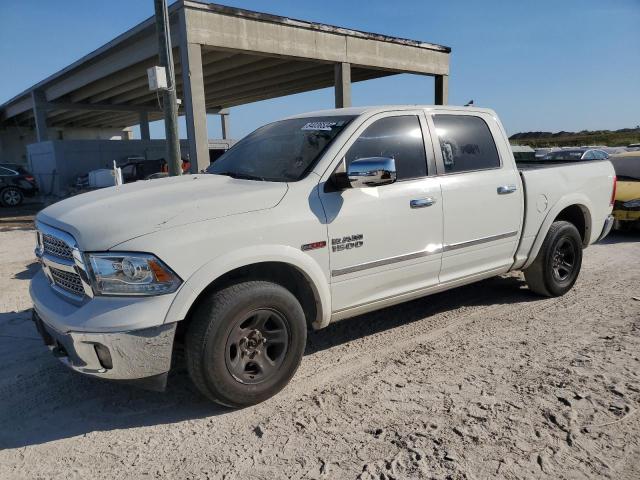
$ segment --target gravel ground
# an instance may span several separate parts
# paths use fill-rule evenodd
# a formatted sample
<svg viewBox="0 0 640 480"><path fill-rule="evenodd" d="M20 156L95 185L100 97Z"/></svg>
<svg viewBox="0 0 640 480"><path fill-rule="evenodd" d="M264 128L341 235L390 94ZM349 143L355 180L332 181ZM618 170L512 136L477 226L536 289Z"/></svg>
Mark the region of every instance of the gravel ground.
<svg viewBox="0 0 640 480"><path fill-rule="evenodd" d="M29 318L28 280L39 267L32 262L33 234L27 222L16 222L0 230L0 478L224 478L235 479L320 478L398 479L405 478L589 478L640 479L640 313L640 234L617 234L586 251L582 273L575 288L562 298L543 299L530 294L519 275L508 275L341 322L311 334L303 364L290 385L280 395L255 407L234 411L208 404L194 389L183 370L171 375L168 392L159 394L80 377L61 366L42 345Z"/></svg>

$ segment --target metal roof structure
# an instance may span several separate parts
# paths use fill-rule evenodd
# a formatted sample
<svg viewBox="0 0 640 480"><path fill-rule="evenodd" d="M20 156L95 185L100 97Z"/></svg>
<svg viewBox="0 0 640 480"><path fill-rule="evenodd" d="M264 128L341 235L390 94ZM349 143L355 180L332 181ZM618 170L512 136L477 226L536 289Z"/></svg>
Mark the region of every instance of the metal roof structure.
<svg viewBox="0 0 640 480"><path fill-rule="evenodd" d="M198 147L195 156L203 156L206 142L206 114L239 105L286 95L336 86L336 107L350 106L350 83L402 73L435 76L435 103L447 103L450 47L393 37L190 0L180 0L169 6L178 98L183 99L180 113L186 116L190 145ZM158 63L155 24L153 16L94 51L0 105L0 124L37 127L39 140L46 140L46 127L124 127L140 124L143 137L148 134L148 122L163 118L157 93L149 91L146 69Z"/></svg>

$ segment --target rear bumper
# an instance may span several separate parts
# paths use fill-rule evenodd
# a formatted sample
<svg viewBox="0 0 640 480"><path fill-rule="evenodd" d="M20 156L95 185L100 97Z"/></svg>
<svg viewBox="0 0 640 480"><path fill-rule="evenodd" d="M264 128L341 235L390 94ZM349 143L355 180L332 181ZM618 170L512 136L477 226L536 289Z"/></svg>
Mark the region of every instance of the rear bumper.
<svg viewBox="0 0 640 480"><path fill-rule="evenodd" d="M34 308L32 318L45 344L62 363L76 372L89 376L132 383L138 383L144 387L162 391L166 385L167 374L170 369L176 323L162 325L145 329L121 332L96 333L86 332L60 332L48 324Z"/></svg>
<svg viewBox="0 0 640 480"><path fill-rule="evenodd" d="M608 215L606 219L601 233L597 240L597 242L598 242L605 238L610 232L613 226L615 219L616 218L612 215Z"/></svg>

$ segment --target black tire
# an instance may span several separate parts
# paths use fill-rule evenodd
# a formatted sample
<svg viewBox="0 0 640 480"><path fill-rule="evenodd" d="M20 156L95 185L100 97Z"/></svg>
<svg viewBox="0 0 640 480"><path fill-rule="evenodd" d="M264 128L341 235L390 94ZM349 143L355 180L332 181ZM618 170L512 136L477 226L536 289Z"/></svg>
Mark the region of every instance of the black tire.
<svg viewBox="0 0 640 480"><path fill-rule="evenodd" d="M294 295L282 286L264 281L249 281L229 286L210 296L197 307L186 335L186 357L189 374L196 387L206 396L213 401L229 407L243 407L259 403L273 396L286 386L298 368L306 345L307 326L303 309Z"/></svg>
<svg viewBox="0 0 640 480"><path fill-rule="evenodd" d="M22 204L24 200L24 195L22 191L18 188L9 186L5 188L0 191L0 204L5 207L16 207Z"/></svg>
<svg viewBox="0 0 640 480"><path fill-rule="evenodd" d="M535 260L524 272L525 278L530 289L540 295L552 297L562 296L572 288L576 281L581 268L582 258L582 239L574 224L564 221L556 221L551 226Z"/></svg>

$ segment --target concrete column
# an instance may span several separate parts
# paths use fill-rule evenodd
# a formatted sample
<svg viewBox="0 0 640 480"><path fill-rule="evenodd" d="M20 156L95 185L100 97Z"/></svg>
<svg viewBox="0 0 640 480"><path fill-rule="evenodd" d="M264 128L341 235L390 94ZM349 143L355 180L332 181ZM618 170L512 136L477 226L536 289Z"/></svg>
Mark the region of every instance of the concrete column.
<svg viewBox="0 0 640 480"><path fill-rule="evenodd" d="M38 90L39 91L32 91L32 97L34 120L35 120L36 136L37 142L40 142L48 140L46 109L42 107L46 102L46 98L43 92Z"/></svg>
<svg viewBox="0 0 640 480"><path fill-rule="evenodd" d="M203 78L201 45L187 42L183 34L180 46L180 54L183 84L183 103L185 112L191 167L191 172L196 173L207 168L210 164L209 155L207 124Z"/></svg>
<svg viewBox="0 0 640 480"><path fill-rule="evenodd" d="M448 75L435 75L435 81L434 104L439 105L448 105Z"/></svg>
<svg viewBox="0 0 640 480"><path fill-rule="evenodd" d="M148 112L144 111L145 112L140 112L139 117L140 135L142 140L150 140L150 132L149 127Z"/></svg>
<svg viewBox="0 0 640 480"><path fill-rule="evenodd" d="M339 63L335 65L335 108L345 108L351 106L351 67L349 63Z"/></svg>
<svg viewBox="0 0 640 480"><path fill-rule="evenodd" d="M223 139L229 139L230 130L229 119L229 114L228 112L226 113L220 113L222 136Z"/></svg>

